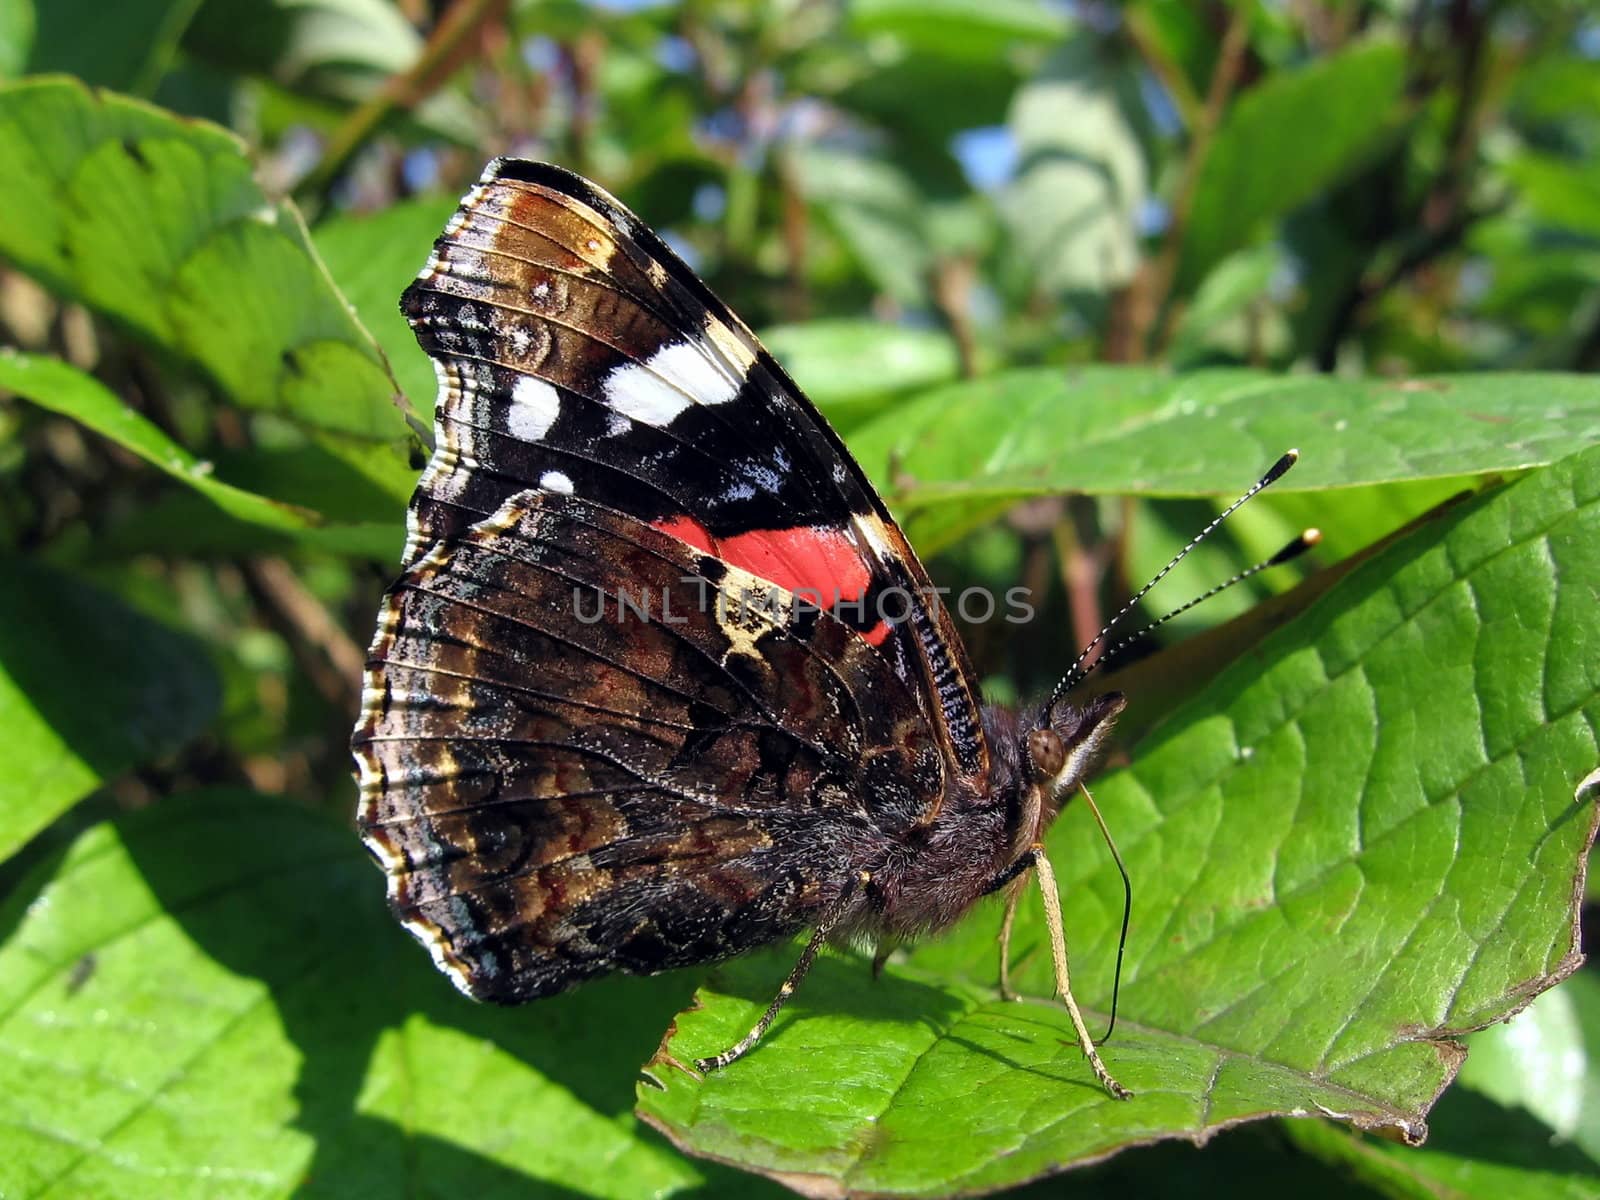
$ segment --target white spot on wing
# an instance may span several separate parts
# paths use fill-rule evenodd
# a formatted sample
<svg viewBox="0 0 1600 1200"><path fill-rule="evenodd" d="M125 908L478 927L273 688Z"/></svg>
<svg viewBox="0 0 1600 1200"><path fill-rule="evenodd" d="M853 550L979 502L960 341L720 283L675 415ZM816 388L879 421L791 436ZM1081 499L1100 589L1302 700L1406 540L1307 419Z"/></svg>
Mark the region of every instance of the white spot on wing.
<svg viewBox="0 0 1600 1200"><path fill-rule="evenodd" d="M524 375L519 377L514 385L512 403L507 414L507 429L511 435L525 441L539 441L546 435L559 415L560 405L559 394L553 386L543 380Z"/></svg>
<svg viewBox="0 0 1600 1200"><path fill-rule="evenodd" d="M692 403L690 399L638 364L630 364L615 370L607 376L604 385L607 401L614 410L634 420L659 428L667 426Z"/></svg>
<svg viewBox="0 0 1600 1200"><path fill-rule="evenodd" d="M574 490L573 481L565 473L557 471L547 471L542 474L539 481L540 487L546 491L564 494L572 494Z"/></svg>
<svg viewBox="0 0 1600 1200"><path fill-rule="evenodd" d="M738 395L739 381L717 366L714 349L697 337L663 346L644 363L630 363L615 369L605 378L604 387L607 400L612 408L630 418L658 428L665 427L692 404L721 404L733 400Z"/></svg>

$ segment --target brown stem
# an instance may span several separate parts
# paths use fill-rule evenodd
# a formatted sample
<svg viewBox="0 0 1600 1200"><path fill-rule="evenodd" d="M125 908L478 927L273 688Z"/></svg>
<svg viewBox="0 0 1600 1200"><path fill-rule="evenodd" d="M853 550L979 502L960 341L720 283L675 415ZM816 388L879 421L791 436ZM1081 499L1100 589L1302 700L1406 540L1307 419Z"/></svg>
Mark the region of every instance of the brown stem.
<svg viewBox="0 0 1600 1200"><path fill-rule="evenodd" d="M1320 369L1329 370L1337 364L1340 346L1378 298L1443 254L1458 246L1474 222L1488 214L1468 208L1474 161L1483 124L1490 58L1487 47L1494 6L1481 12L1472 0L1456 0L1447 14L1448 30L1460 57L1455 71L1456 101L1447 135L1445 161L1429 187L1420 211L1413 214L1422 234L1409 245L1399 244L1386 264L1382 258L1385 245L1398 240L1409 226L1408 215L1397 211L1393 202L1400 190L1397 180L1403 168L1399 149L1391 158L1386 178L1377 178L1375 191L1380 203L1364 266L1334 309L1334 315L1315 355ZM1411 91L1419 104L1428 91L1444 83L1447 71L1436 70L1424 58ZM1412 47L1425 45L1426 29L1419 21L1411 30Z"/></svg>
<svg viewBox="0 0 1600 1200"><path fill-rule="evenodd" d="M1186 232L1204 166L1228 103L1238 83L1248 46L1248 4L1233 6L1209 85L1199 124L1195 126L1161 250L1155 261L1155 279L1152 285L1149 320L1159 322L1155 339L1157 350L1165 350L1172 332L1170 295L1180 261Z"/></svg>
<svg viewBox="0 0 1600 1200"><path fill-rule="evenodd" d="M1100 603L1100 587L1115 548L1113 543L1104 539L1097 540L1090 549L1085 535L1092 533L1094 505L1088 497L1073 497L1069 502L1067 518L1057 523L1053 535L1067 598L1075 645L1087 646L1101 629L1104 613Z"/></svg>
<svg viewBox="0 0 1600 1200"><path fill-rule="evenodd" d="M1182 253L1183 243L1202 170L1229 100L1240 78L1248 45L1248 5L1233 5L1203 105L1191 125L1190 141L1160 249L1154 257L1146 259L1128 286L1112 299L1113 308L1102 356L1110 362L1142 362L1147 356L1154 331L1156 347L1164 349L1170 336L1170 296Z"/></svg>
<svg viewBox="0 0 1600 1200"><path fill-rule="evenodd" d="M316 597L304 585L285 561L277 558L262 558L249 561L245 569L249 587L285 634L304 672L331 706L344 710L352 709L359 696L365 655Z"/></svg>
<svg viewBox="0 0 1600 1200"><path fill-rule="evenodd" d="M1487 68L1488 13L1479 13L1472 0L1456 0L1451 9L1449 20L1453 37L1459 46L1461 55L1455 105L1446 141L1447 149L1445 161L1431 187L1421 213L1421 224L1431 233L1450 224L1464 200L1472 161L1476 154L1480 114Z"/></svg>
<svg viewBox="0 0 1600 1200"><path fill-rule="evenodd" d="M777 181L780 189L782 220L781 229L786 261L787 286L783 295L784 317L791 321L802 321L809 315L811 305L806 270L809 239L809 212L800 175L791 156L785 153L775 156Z"/></svg>
<svg viewBox="0 0 1600 1200"><path fill-rule="evenodd" d="M976 265L969 256L939 258L933 268L932 297L956 345L962 378L975 378L978 373L978 345L971 314L971 296L976 277Z"/></svg>
<svg viewBox="0 0 1600 1200"><path fill-rule="evenodd" d="M443 85L456 69L476 53L474 37L487 23L506 18L511 0L456 0L431 33L413 66L389 78L372 96L352 110L331 136L322 157L295 192L303 207L321 200L351 158L395 111L410 111Z"/></svg>
<svg viewBox="0 0 1600 1200"><path fill-rule="evenodd" d="M598 83L605 47L604 37L596 30L587 30L576 38L566 49L572 73L572 113L570 127L572 166L582 174L589 170L595 116L598 104Z"/></svg>
<svg viewBox="0 0 1600 1200"><path fill-rule="evenodd" d="M1160 82L1170 98L1183 125L1193 129L1200 121L1201 101L1191 85L1182 65L1169 56L1152 26L1154 21L1143 6L1130 6L1124 13L1124 28L1128 38L1144 63Z"/></svg>

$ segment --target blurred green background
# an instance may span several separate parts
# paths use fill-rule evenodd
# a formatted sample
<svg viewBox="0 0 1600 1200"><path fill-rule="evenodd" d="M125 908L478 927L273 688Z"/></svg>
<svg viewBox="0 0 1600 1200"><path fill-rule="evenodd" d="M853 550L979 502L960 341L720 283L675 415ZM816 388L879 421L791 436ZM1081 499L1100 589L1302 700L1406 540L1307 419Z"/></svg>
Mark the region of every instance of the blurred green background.
<svg viewBox="0 0 1600 1200"><path fill-rule="evenodd" d="M9 934L104 821L183 793L249 789L345 819L354 802L346 747L372 615L399 553L403 508L423 456L434 378L394 306L456 200L495 153L549 159L595 178L641 214L757 330L848 439L852 437L941 583L1033 587L1046 619L1013 636L978 627L969 643L992 696L1048 686L1106 613L1269 461L1251 444L1211 453L1214 476L1195 488L1082 485L1070 445L1058 445L1051 482L933 504L887 444L897 410L941 386L1021 368L1127 367L1101 384L1163 386L1171 371L1226 367L1380 381L1436 372L1592 372L1600 367L1600 17L1589 3L1142 0L1131 4L974 0L603 3L503 0L0 0L0 313L0 442L0 725L21 749L0 790L0 887ZM1163 1149L1071 1182L1071 1187L1197 1194L1263 1190L1285 1170L1322 1194L1471 1195L1471 1171L1419 1182L1351 1137L1251 1130L1206 1153ZM1448 471L1398 482L1379 469L1333 499L1316 485L1262 505L1194 559L1171 587L1176 603L1255 559L1305 523L1328 526L1330 563L1388 534L1461 487ZM1540 1082L1508 1045L1486 1051L1469 1111L1495 1098L1528 1119L1506 1161L1577 1196L1600 1148L1574 1149L1571 1112L1539 1109ZM1539 1045L1551 1062L1586 1053L1576 1110L1597 1121L1600 1003L1590 974ZM607 1094L623 1155L657 1156L619 1195L743 1186L734 1175L697 1177ZM42 1164L3 1195L135 1195L123 1175L73 1176ZM1162 632L1177 638L1209 629L1311 571L1253 582ZM317 1186L291 1164L283 1181L150 1183L148 1195L288 1194ZM454 1163L478 1195L557 1185ZM372 1137L344 1113L327 1137ZM1454 1143L1442 1108L1435 1128L1447 1159ZM143 138L181 147L152 161ZM469 1194L436 1181L417 1194Z"/></svg>

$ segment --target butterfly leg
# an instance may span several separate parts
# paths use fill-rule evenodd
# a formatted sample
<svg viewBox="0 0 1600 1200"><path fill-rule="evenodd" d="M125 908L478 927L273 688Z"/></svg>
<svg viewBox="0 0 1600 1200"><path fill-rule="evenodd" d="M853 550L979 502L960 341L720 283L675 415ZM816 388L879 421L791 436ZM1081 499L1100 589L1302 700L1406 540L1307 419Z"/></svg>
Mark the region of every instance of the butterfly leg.
<svg viewBox="0 0 1600 1200"><path fill-rule="evenodd" d="M1023 858L1036 870L1042 896L1051 945L1057 991L1069 1013L1082 1051L1099 1081L1114 1098L1123 1100L1132 1098L1132 1093L1112 1077L1100 1057L1070 990L1068 962L1057 882L1043 847L1036 844Z"/></svg>
<svg viewBox="0 0 1600 1200"><path fill-rule="evenodd" d="M1016 878L1007 886L1003 919L999 935L999 991L1002 998L1008 1001L1017 1001L1022 998L1011 986L1009 966L1009 950L1015 915L1025 886L1026 872Z"/></svg>
<svg viewBox="0 0 1600 1200"><path fill-rule="evenodd" d="M900 944L899 940L889 935L884 935L876 945L871 967L872 975L875 980L880 977L884 965Z"/></svg>
<svg viewBox="0 0 1600 1200"><path fill-rule="evenodd" d="M823 912L802 954L764 1013L748 1033L736 1044L713 1057L696 1059L695 1065L702 1073L720 1070L743 1056L758 1042L806 975L826 939L846 912L858 888L870 882L870 872L863 871L849 879L832 905Z"/></svg>

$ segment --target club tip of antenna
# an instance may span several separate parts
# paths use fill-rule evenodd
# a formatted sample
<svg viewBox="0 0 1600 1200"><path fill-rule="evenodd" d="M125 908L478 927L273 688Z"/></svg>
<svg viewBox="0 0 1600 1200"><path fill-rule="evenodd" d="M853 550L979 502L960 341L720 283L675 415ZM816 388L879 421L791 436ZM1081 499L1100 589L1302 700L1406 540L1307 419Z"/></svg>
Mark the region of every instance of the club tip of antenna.
<svg viewBox="0 0 1600 1200"><path fill-rule="evenodd" d="M1319 543L1322 535L1319 529L1313 527L1304 530L1263 564L1270 567L1283 564L1296 558Z"/></svg>
<svg viewBox="0 0 1600 1200"><path fill-rule="evenodd" d="M1291 448L1280 457L1267 472L1259 486L1264 487L1274 482L1287 472L1298 461L1299 453L1297 449Z"/></svg>

